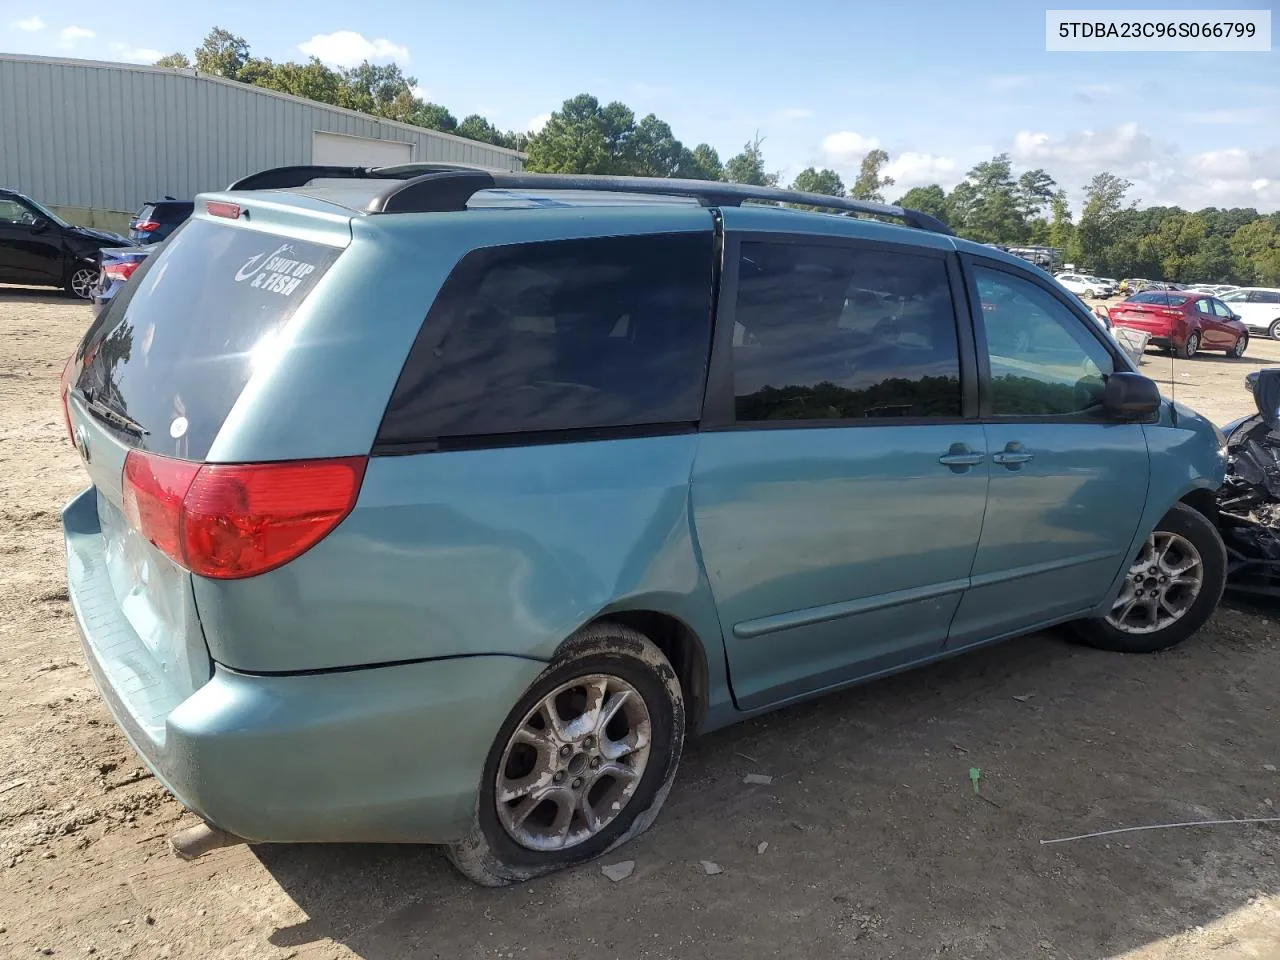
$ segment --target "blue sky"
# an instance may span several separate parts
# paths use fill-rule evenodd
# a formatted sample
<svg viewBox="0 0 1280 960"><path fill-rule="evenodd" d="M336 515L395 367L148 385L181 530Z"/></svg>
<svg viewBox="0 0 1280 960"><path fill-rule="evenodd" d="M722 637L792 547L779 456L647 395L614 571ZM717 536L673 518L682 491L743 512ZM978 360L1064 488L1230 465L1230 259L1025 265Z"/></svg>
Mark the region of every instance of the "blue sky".
<svg viewBox="0 0 1280 960"><path fill-rule="evenodd" d="M1280 210L1280 47L1268 53L1046 53L1044 5L1014 2L867 3L802 0L786 5L743 0L733 5L655 0L642 4L493 0L477 4L395 0L370 4L317 0L295 6L233 0L147 3L144 16L121 16L122 7L95 2L0 0L0 50L60 56L145 62L158 52L191 51L214 24L246 37L255 56L303 59L309 50L332 62L398 61L431 99L461 116L479 111L504 128L525 129L580 91L659 115L688 146L707 140L727 159L759 130L768 165L787 180L806 165L832 166L849 180L868 148L886 148L899 188L937 181L950 188L976 162L1007 150L1018 168L1044 167L1074 196L1095 171L1105 168L1136 182L1130 199L1188 206L1241 205ZM1165 3L1160 8L1266 7L1254 4Z"/></svg>

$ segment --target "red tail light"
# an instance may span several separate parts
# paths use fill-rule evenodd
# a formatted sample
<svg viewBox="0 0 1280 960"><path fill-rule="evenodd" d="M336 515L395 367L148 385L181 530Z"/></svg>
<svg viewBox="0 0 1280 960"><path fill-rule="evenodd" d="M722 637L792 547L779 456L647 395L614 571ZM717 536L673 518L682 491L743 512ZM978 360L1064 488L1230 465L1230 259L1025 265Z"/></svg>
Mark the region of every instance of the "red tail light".
<svg viewBox="0 0 1280 960"><path fill-rule="evenodd" d="M137 221L134 225L134 230L141 232L151 232L159 228L160 223L153 220Z"/></svg>
<svg viewBox="0 0 1280 960"><path fill-rule="evenodd" d="M239 465L199 464L132 451L125 462L125 513L132 525L161 550L193 573L211 578L234 579L255 576L292 561L329 534L350 513L358 496L367 462L365 457Z"/></svg>
<svg viewBox="0 0 1280 960"><path fill-rule="evenodd" d="M62 406L64 414L64 420L68 437L74 445L74 436L69 411L69 392L71 385L71 376L75 359L75 352L67 359L60 377L60 393Z"/></svg>
<svg viewBox="0 0 1280 960"><path fill-rule="evenodd" d="M140 266L140 261L127 261L106 265L103 269L104 274L109 278L127 281L132 274Z"/></svg>

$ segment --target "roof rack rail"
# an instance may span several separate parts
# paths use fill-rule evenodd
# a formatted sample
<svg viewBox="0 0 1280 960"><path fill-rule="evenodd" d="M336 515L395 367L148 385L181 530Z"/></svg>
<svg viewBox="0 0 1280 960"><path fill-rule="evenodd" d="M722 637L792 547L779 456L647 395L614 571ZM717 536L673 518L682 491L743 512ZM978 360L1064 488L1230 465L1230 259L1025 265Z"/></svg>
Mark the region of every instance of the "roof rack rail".
<svg viewBox="0 0 1280 960"><path fill-rule="evenodd" d="M897 206L784 189L723 182L666 178L489 171L481 168L446 164L406 164L387 167L287 167L264 171L239 180L228 190L281 189L303 186L315 179L388 179L397 181L374 193L364 209L370 213L443 212L463 210L473 194L487 189L570 190L689 197L708 207L736 207L749 200L802 205L900 220L913 227L935 233L954 235L943 221L920 211Z"/></svg>

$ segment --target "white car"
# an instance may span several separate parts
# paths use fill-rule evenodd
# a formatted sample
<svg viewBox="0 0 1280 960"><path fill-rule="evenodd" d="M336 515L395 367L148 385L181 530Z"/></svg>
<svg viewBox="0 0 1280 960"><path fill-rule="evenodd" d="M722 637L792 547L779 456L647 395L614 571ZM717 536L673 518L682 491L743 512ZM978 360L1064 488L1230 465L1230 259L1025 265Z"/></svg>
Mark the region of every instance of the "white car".
<svg viewBox="0 0 1280 960"><path fill-rule="evenodd" d="M1063 273L1054 277L1064 288L1080 297L1088 299L1106 296L1107 287L1101 280L1081 274Z"/></svg>
<svg viewBox="0 0 1280 960"><path fill-rule="evenodd" d="M1224 295L1220 298L1251 330L1265 332L1273 339L1280 339L1280 288L1244 288Z"/></svg>

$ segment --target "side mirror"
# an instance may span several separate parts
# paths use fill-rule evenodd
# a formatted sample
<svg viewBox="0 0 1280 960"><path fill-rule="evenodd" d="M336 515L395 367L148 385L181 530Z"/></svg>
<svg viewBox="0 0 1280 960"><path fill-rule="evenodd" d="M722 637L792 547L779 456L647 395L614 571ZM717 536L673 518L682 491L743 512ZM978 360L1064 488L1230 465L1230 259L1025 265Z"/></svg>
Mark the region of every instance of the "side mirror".
<svg viewBox="0 0 1280 960"><path fill-rule="evenodd" d="M1280 426L1280 368L1264 368L1258 372L1254 387L1255 404L1262 419L1270 429Z"/></svg>
<svg viewBox="0 0 1280 960"><path fill-rule="evenodd" d="M1233 312L1232 311L1230 318L1235 321L1242 321L1242 316Z"/></svg>
<svg viewBox="0 0 1280 960"><path fill-rule="evenodd" d="M1101 398L1101 404L1105 412L1113 418L1124 420L1133 420L1146 418L1157 412L1161 404L1161 398L1157 384L1148 378L1132 371L1119 371L1107 376ZM1280 404L1280 370L1277 370L1277 403Z"/></svg>
<svg viewBox="0 0 1280 960"><path fill-rule="evenodd" d="M50 227L50 222L46 219L42 217L38 217L31 222L31 232L34 234L39 234L44 232Z"/></svg>

